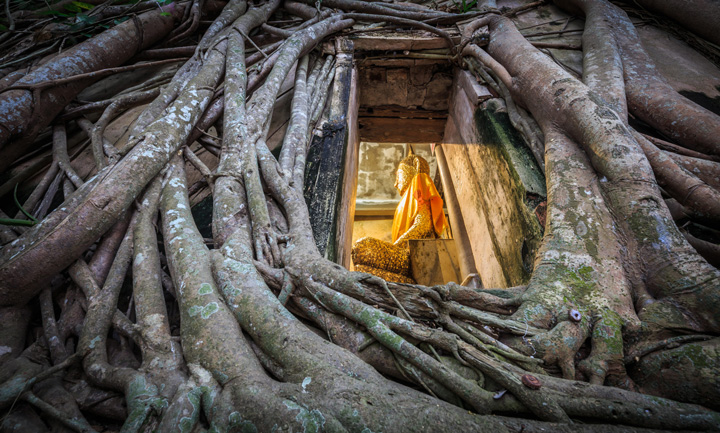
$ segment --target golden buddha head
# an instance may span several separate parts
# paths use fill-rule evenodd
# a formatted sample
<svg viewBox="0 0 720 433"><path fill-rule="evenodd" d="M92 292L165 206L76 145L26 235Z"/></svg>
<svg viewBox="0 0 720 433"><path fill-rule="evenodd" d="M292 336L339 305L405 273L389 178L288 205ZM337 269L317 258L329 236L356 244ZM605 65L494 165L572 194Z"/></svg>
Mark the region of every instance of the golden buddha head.
<svg viewBox="0 0 720 433"><path fill-rule="evenodd" d="M413 153L412 148L410 148L410 152L398 165L396 173L396 179L395 186L401 195L403 195L409 186L413 178L419 173L424 173L429 175L429 164L425 159Z"/></svg>

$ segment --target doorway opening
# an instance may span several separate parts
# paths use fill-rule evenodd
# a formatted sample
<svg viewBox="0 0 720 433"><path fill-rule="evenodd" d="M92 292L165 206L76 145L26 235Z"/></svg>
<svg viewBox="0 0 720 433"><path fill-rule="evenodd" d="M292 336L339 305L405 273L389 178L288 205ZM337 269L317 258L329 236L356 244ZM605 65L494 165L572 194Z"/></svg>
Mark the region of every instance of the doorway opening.
<svg viewBox="0 0 720 433"><path fill-rule="evenodd" d="M433 280L418 278L415 282L425 285L443 284L452 281L465 284L468 276L477 275L469 285L503 288L527 284L532 271L533 259L542 239L546 191L544 177L522 139L512 126L504 101L479 82L472 72L452 66L444 40L431 36L409 36L400 33L376 35L363 34L336 41L334 51L339 62L326 120L310 146L305 179L305 196L318 249L326 258L352 270L352 243L365 235L386 242L390 236L393 217L400 195L394 188L397 165L405 157L410 146L432 166L427 184L433 183L442 194L452 241L436 243L429 248L435 264L418 266L413 269L429 269ZM449 270L444 273L439 258L444 256ZM453 244L458 256L445 253Z"/></svg>
<svg viewBox="0 0 720 433"><path fill-rule="evenodd" d="M361 52L358 61L358 86L359 90L358 129L359 146L358 150L357 187L355 199L355 214L352 226L352 245L365 236L392 243L393 216L402 197L394 185L399 162L411 152L428 161L430 178L443 199L443 184L434 151L434 144L442 142L448 116L449 97L453 83L452 66L448 61L430 61L426 59L401 58L397 56L385 57L373 53ZM462 278L451 227L439 238L410 240L408 244L412 276L417 283L429 286L454 281L460 283ZM447 206L443 207L448 223ZM350 269L355 270L354 263L350 263Z"/></svg>
<svg viewBox="0 0 720 433"><path fill-rule="evenodd" d="M394 185L397 165L410 151L426 160L430 168L430 178L445 203L444 192L440 173L431 143L379 143L362 141L359 148L358 183L355 205L355 216L352 228L352 244L365 237L371 237L392 244L392 233L393 219L401 197ZM455 243L452 237L452 227L448 227L442 238L434 238L409 241L412 274L415 281L428 286L447 283L449 281L461 282L463 278L459 265ZM446 204L443 205L446 221L450 221ZM350 270L355 270L352 263Z"/></svg>

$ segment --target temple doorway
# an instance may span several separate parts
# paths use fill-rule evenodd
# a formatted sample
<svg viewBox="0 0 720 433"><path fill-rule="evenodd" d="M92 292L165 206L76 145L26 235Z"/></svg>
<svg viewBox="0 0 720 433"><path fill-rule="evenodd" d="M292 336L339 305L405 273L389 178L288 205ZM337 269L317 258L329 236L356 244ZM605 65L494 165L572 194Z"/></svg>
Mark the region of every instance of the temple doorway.
<svg viewBox="0 0 720 433"><path fill-rule="evenodd" d="M352 244L365 237L370 237L389 243L393 241L392 236L393 218L401 197L394 184L398 163L411 152L426 160L429 166L429 175L443 200L444 194L440 172L433 150L433 143L381 143L362 141L359 146L358 162L358 180L355 204L355 216L352 228ZM448 227L442 238L416 239L409 241L412 278L419 284L428 285L442 284L452 281L460 283L464 278L461 274L455 243L452 237L452 227ZM448 222L447 206L443 206L443 212ZM351 270L355 270L354 263L351 263Z"/></svg>
<svg viewBox="0 0 720 433"><path fill-rule="evenodd" d="M452 66L448 61L440 60L416 59L400 55L378 56L374 53L356 52L358 95L358 122L357 185L351 241L353 245L361 238L368 237L392 243L393 217L401 197L395 186L397 164L411 152L427 161L429 168L428 176L442 199L443 191L441 175L434 152L434 145L441 142L448 117L448 101L453 83ZM414 239L405 244L410 252L412 278L418 283L425 285L443 284L452 281L460 283L463 279L452 234L453 229L449 227L440 237L433 233L426 239ZM447 206L442 211L448 224ZM356 265L351 261L348 266L354 270Z"/></svg>
<svg viewBox="0 0 720 433"><path fill-rule="evenodd" d="M350 269L355 267L351 259L352 244L364 235L387 241L399 195L394 189L396 167L411 146L427 160L429 180L442 194L451 241L436 243L430 249L437 264L443 256L447 266L421 265L414 269L429 269L430 277L419 277L418 283L428 285L456 282L461 283L470 275L477 274L472 285L502 288L527 284L542 237L544 223L545 183L542 169L511 124L505 102L468 70L452 65L444 40L431 35L409 37L400 33L389 36L363 32L323 48L335 53L338 64L331 94L322 121L316 129L309 149L304 191L318 250L328 259ZM453 249L458 253L444 253Z"/></svg>

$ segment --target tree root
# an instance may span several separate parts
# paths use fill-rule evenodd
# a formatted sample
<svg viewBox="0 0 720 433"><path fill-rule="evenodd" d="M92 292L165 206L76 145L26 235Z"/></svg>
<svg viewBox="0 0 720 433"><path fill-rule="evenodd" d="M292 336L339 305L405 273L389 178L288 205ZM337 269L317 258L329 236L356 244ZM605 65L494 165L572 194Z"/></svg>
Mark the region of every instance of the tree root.
<svg viewBox="0 0 720 433"><path fill-rule="evenodd" d="M249 7L244 0L231 0L208 29L193 54L163 90L151 89L65 112L55 127L54 160L24 205L46 212L62 183L66 201L32 230L4 233L0 285L1 316L10 326L0 334L0 407L17 407L4 423L37 430L46 427L28 403L39 409L53 428L91 432L93 417L123 421L123 431L169 430L344 431L613 431L609 423L652 428L712 430L720 426L719 415L702 407L633 392L668 395L717 409L717 358L716 273L691 251L665 209L646 153L673 169L668 182L675 184L679 173L702 171L693 182L714 176L715 162L692 151L671 155L653 146L645 153L628 127L624 97L636 102L616 57L625 56L633 37L618 35L599 17L611 7L591 0L571 0L587 7L583 84L527 43L494 9L455 15L413 5L327 0L316 7L286 1L285 13L303 17L302 23L281 14L270 20L280 0ZM326 38L362 20L430 30L455 46L447 31L434 23L452 23L485 15L467 26L461 50L483 64L473 66L507 101L517 125L535 138L534 155L547 165L549 222L529 286L475 290L452 283L433 287L390 283L371 275L351 272L319 256L302 191L308 142L321 116L338 114L324 106L335 88L332 81L352 64L347 44L337 43L335 55L322 56L310 51ZM86 180L71 169L63 123L81 111L107 107L99 121L77 120L91 135L98 174ZM203 239L192 217L182 150L210 185L213 198L213 240ZM267 149L268 130L277 96L294 67L292 117L278 159ZM102 139L102 130L126 102L158 94L136 121L129 140L118 143L117 153ZM220 156L214 173L188 149L214 124L218 136L200 139ZM195 33L204 1L182 8L186 18L174 33L176 41ZM665 188L695 214L707 213L695 190L689 201L669 185ZM487 51L469 42L473 32L488 24L491 36ZM46 82L22 83L7 92L51 87ZM537 130L519 106L534 114L545 142L537 144ZM509 16L539 5L537 1L506 12ZM261 27L288 40L252 32ZM29 163L24 180L40 168ZM496 417L498 413L522 416L523 420ZM55 275L68 266L69 279ZM38 294L40 302L19 307ZM154 87L162 80L148 80L143 86Z"/></svg>

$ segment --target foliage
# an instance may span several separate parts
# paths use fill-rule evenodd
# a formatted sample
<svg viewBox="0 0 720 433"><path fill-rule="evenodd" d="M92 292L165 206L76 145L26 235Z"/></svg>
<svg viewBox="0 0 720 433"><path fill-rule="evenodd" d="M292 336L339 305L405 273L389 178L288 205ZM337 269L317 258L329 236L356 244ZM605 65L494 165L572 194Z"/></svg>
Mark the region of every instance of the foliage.
<svg viewBox="0 0 720 433"><path fill-rule="evenodd" d="M459 3L457 0L453 0L453 2L458 9L460 13L466 13L470 11L477 4L477 0L472 0L468 1L464 0L460 0Z"/></svg>

